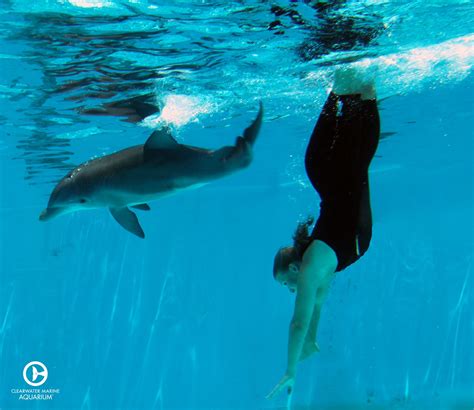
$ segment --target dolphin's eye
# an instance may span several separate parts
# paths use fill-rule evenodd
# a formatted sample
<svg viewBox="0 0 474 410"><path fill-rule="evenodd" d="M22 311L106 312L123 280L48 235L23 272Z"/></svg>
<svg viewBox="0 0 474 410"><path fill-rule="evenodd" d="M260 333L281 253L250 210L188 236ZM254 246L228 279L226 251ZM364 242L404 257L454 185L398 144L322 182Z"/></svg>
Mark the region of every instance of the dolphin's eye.
<svg viewBox="0 0 474 410"><path fill-rule="evenodd" d="M79 203L83 204L87 202L86 199L82 198L79 200Z"/></svg>

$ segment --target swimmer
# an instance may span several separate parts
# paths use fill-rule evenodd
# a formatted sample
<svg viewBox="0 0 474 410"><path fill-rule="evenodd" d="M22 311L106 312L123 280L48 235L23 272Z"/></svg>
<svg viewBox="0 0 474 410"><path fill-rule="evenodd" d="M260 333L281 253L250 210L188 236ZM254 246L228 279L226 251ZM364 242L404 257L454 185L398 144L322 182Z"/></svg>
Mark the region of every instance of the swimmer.
<svg viewBox="0 0 474 410"><path fill-rule="evenodd" d="M291 395L295 378L297 363L320 350L316 338L321 309L335 272L341 271L361 258L368 249L372 235L372 222L369 187L368 168L378 146L380 130L379 117L373 81L364 79L362 73L352 69L336 70L333 89L329 95L310 138L305 157L305 167L311 183L321 198L319 217L311 234L307 231L312 222L311 218L299 224L294 235L294 245L279 249L274 259L273 276L280 283L296 294L294 311L289 330L287 369L283 377L266 398L272 398L284 389Z"/></svg>

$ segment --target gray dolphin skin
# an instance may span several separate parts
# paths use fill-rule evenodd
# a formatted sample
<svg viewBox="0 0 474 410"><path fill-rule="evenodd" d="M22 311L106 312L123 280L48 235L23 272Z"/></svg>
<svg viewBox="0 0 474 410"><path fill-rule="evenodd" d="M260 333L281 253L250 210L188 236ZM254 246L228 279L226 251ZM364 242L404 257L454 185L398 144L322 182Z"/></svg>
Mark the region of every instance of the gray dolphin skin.
<svg viewBox="0 0 474 410"><path fill-rule="evenodd" d="M210 150L178 143L166 127L152 133L145 144L135 146L92 160L80 165L65 176L52 191L47 207L38 218L43 222L63 214L83 210L106 207L118 223L125 229L141 238L146 237L136 215L130 208L149 210L148 202L173 194L181 190L196 187L235 172L248 166L252 160L252 149L261 127L263 115L263 107L261 102L258 115L249 127L245 129L242 136L237 137L235 145L214 150Z"/></svg>

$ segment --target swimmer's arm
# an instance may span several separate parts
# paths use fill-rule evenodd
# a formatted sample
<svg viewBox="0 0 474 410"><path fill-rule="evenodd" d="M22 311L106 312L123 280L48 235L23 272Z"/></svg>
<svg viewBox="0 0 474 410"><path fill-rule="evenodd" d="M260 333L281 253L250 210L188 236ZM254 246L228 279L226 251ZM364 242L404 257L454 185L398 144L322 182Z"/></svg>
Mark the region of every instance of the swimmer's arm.
<svg viewBox="0 0 474 410"><path fill-rule="evenodd" d="M313 315L317 304L320 307L320 293L317 292L323 283L328 274L334 273L337 265L337 258L334 252L328 245L323 242L318 240L314 240L304 254L298 277L297 288L297 293L294 312L290 327L290 332L288 346L288 353L287 374L294 375L296 371L296 365L301 355L302 349L310 328L311 322L315 325L312 331L316 332L319 319L319 310L312 321Z"/></svg>
<svg viewBox="0 0 474 410"><path fill-rule="evenodd" d="M294 313L290 325L289 331L288 350L287 375L294 377L296 370L296 366L300 357L305 339L308 331L312 316L317 286L317 279L314 273L312 258L310 256L309 247L303 259L298 277L297 290Z"/></svg>
<svg viewBox="0 0 474 410"><path fill-rule="evenodd" d="M293 318L290 325L288 348L288 357L286 374L283 377L266 398L271 399L285 388L291 393L293 387L297 363L301 355L302 349L308 330L311 320L317 296L316 291L323 282L325 277L329 274L335 271L337 264L337 257L335 253L328 245L323 242L318 240L314 240L305 252L298 276L297 289L297 293Z"/></svg>
<svg viewBox="0 0 474 410"><path fill-rule="evenodd" d="M289 332L288 349L288 354L287 369L286 374L292 377L294 377L296 373L296 366L301 356L305 339L306 334L308 330L309 323L309 319L306 318L305 311L302 316L300 311L300 317L294 316L290 324Z"/></svg>
<svg viewBox="0 0 474 410"><path fill-rule="evenodd" d="M315 351L319 351L319 347L316 342L316 339L320 316L322 305L328 293L329 283L326 283L326 285L320 287L317 291L315 304L314 306L311 320L304 344L310 344L316 347Z"/></svg>
<svg viewBox="0 0 474 410"><path fill-rule="evenodd" d="M279 382L266 397L270 399L286 388L288 393L291 395L296 371L296 366L301 354L303 345L308 328L311 319L313 302L312 299L315 299L315 291L311 291L311 274L307 274L307 267L305 270L305 259L303 256L303 262L298 276L297 291L294 314L289 328L288 355L287 369L285 374Z"/></svg>
<svg viewBox="0 0 474 410"><path fill-rule="evenodd" d="M319 345L317 344L316 339L317 330L320 316L320 307L316 304L313 310L311 321L309 325L308 331L306 335L301 354L299 359L301 362L316 352L320 351Z"/></svg>
<svg viewBox="0 0 474 410"><path fill-rule="evenodd" d="M319 321L320 313L320 308L321 307L316 304L315 303L313 310L312 315L307 334L306 335L305 342L314 342L316 341L316 337L317 329Z"/></svg>

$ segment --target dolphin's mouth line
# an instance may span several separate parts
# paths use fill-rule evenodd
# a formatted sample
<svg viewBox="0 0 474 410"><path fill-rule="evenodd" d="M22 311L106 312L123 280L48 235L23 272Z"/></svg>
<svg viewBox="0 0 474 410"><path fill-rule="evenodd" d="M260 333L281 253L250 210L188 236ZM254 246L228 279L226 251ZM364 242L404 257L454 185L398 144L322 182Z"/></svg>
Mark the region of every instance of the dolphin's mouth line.
<svg viewBox="0 0 474 410"><path fill-rule="evenodd" d="M78 210L85 210L96 209L100 207L79 207L57 206L51 206L53 207L48 207L46 208L40 213L39 218L40 221L47 221L56 217L62 215L74 212Z"/></svg>
<svg viewBox="0 0 474 410"><path fill-rule="evenodd" d="M62 213L64 209L59 207L48 207L42 211L39 217L40 222L41 221L46 221L51 219L57 216Z"/></svg>

